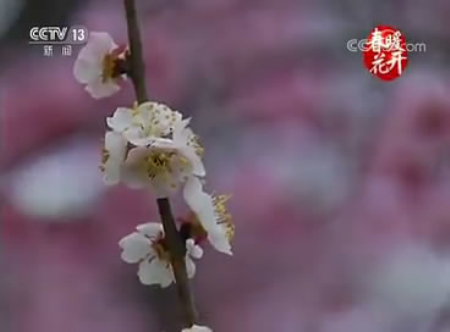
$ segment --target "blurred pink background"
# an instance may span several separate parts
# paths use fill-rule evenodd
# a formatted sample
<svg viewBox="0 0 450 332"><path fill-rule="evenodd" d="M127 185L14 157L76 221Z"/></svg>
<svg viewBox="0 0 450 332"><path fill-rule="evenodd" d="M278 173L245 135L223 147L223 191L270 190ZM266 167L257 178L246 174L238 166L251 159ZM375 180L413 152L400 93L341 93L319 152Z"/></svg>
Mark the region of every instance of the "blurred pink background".
<svg viewBox="0 0 450 332"><path fill-rule="evenodd" d="M282 332L450 332L450 127L449 25L450 1L396 1L190 0L138 1L150 97L193 117L192 125L206 148L205 162L208 173L208 189L233 195L230 207L237 227L233 258L221 255L208 248L193 282L201 321L217 332L239 331ZM41 46L27 45L27 36L17 39L11 29L2 31L3 63L0 75L1 175L0 332L117 332L180 331L181 317L174 288L163 290L138 284L135 266L122 263L117 241L140 223L157 220L154 197L121 186L104 187L98 168L106 118L119 106L129 106L133 101L133 89L127 83L117 96L99 101L93 100L73 78L72 67L80 47L75 47L72 57L44 57ZM347 51L347 40L364 38L378 23L399 27L409 41L427 43L427 52L411 54L408 68L401 78L388 84L371 76L363 66L361 54ZM48 23L82 24L92 31L108 31L118 43L126 43L126 27L121 1L68 2L65 16L63 7L47 5ZM0 1L20 23L4 21L11 25L22 24L23 31L47 21L45 15L34 22L32 1L14 9L9 0ZM186 210L181 201L174 200L175 213L181 217Z"/></svg>

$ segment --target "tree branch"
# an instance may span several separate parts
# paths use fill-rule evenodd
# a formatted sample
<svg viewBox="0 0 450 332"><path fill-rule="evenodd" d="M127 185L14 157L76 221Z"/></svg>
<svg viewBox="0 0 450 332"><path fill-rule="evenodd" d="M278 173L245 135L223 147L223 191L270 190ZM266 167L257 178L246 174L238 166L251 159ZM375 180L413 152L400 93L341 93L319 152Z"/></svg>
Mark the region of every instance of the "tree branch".
<svg viewBox="0 0 450 332"><path fill-rule="evenodd" d="M183 308L187 327L191 327L196 321L197 315L195 307L193 294L188 279L185 261L186 248L176 226L171 209L170 203L168 198L161 198L157 200L159 212L165 233L165 238L170 257L176 283L177 291L179 297ZM129 75L132 81L135 91L137 100L139 104L148 101L145 78L145 67L142 54L142 47L134 0L124 0L128 31L128 36L130 47L130 54L127 60L129 61Z"/></svg>
<svg viewBox="0 0 450 332"><path fill-rule="evenodd" d="M184 309L185 319L188 327L194 325L197 315L195 307L193 294L191 290L187 274L185 260L186 248L179 233L176 228L174 219L172 214L169 200L166 198L161 198L156 200L166 236L166 243L169 248L171 260L177 287L177 292Z"/></svg>
<svg viewBox="0 0 450 332"><path fill-rule="evenodd" d="M129 71L129 75L132 81L135 91L138 104L148 101L145 77L145 67L142 55L142 45L134 0L124 0L128 33L130 52L128 60L130 62Z"/></svg>

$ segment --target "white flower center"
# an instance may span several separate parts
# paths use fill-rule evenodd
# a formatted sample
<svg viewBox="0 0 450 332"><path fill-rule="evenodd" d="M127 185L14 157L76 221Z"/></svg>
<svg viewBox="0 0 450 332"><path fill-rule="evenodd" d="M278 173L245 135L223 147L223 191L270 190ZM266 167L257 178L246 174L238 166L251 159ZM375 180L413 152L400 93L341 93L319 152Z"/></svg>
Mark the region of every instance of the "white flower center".
<svg viewBox="0 0 450 332"><path fill-rule="evenodd" d="M149 155L145 156L141 161L138 166L148 177L148 178L152 180L158 177L164 181L171 184L171 186L175 188L177 186L176 182L185 180L187 174L190 170L192 166L188 159L178 154L174 151L152 151Z"/></svg>
<svg viewBox="0 0 450 332"><path fill-rule="evenodd" d="M161 175L166 174L172 172L171 163L171 159L174 154L173 152L167 153L169 152L154 152L147 156L144 160L144 166L147 174L149 178L154 179L157 175Z"/></svg>

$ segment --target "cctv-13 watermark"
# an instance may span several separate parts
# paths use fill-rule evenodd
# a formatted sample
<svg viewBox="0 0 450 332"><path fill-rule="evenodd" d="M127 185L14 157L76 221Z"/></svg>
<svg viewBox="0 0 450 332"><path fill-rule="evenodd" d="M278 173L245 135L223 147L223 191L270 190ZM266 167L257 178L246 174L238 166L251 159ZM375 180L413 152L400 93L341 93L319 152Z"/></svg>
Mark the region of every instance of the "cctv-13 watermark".
<svg viewBox="0 0 450 332"><path fill-rule="evenodd" d="M73 26L41 26L32 27L29 32L29 39L28 43L31 45L38 45L42 46L44 56L53 56L57 51L64 56L72 56L72 46L85 44L88 40L89 34L88 30L84 26L78 25Z"/></svg>

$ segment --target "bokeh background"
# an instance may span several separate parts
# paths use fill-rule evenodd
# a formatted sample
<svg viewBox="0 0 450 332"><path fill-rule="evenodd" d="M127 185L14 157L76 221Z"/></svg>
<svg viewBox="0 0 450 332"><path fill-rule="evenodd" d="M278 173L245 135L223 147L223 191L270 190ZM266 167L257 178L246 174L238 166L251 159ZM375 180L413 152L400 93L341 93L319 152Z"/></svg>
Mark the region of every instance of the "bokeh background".
<svg viewBox="0 0 450 332"><path fill-rule="evenodd" d="M234 195L230 205L237 228L233 258L208 250L201 260L193 283L202 322L219 332L450 332L450 67L450 2L446 0L419 1L319 0L138 0L150 97L194 117L192 124L206 148L205 162L208 172L208 189ZM0 0L0 117L1 134L0 332L117 332L180 331L180 315L173 286L168 291L139 285L135 266L122 263L117 241L140 223L158 220L153 196L120 186L105 188L98 170L105 120L118 106L132 105L133 89L127 84L116 96L96 102L73 80L72 69L79 47L67 58L56 51L53 57L44 57L42 46L27 45L30 27L82 24L92 31L108 31L118 43L127 43L122 1ZM371 76L363 66L361 53L346 50L347 40L365 38L380 23L400 28L409 42L425 42L426 52L411 54L408 68L399 80L387 83ZM187 212L181 200L173 201L177 217Z"/></svg>

